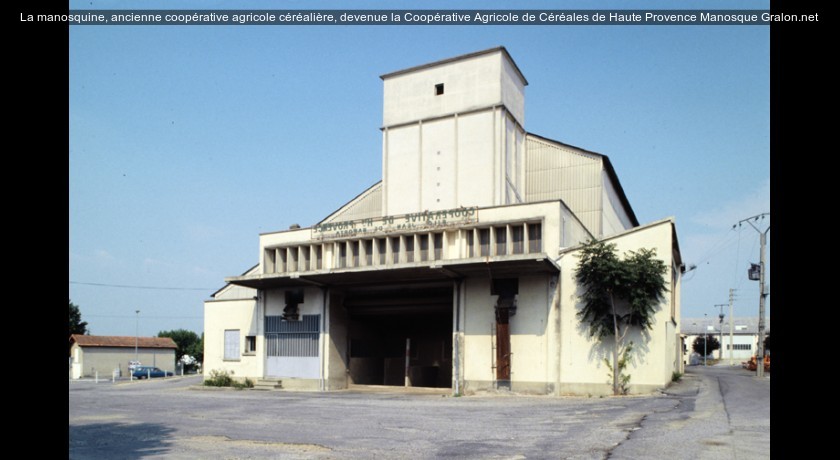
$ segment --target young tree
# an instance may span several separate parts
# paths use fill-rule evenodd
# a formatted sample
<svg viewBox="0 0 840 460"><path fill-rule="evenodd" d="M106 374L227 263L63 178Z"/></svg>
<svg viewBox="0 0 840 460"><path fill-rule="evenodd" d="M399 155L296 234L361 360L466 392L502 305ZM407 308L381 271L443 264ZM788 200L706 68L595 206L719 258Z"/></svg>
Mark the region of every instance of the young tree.
<svg viewBox="0 0 840 460"><path fill-rule="evenodd" d="M667 270L665 263L655 257L655 250L643 248L636 252L630 251L621 259L617 256L615 244L606 244L596 240L592 240L582 248L576 276L584 291L582 296L583 306L578 315L581 322L588 324L590 336L596 336L602 341L609 336L614 338L612 369L613 390L616 395L626 392L629 376L621 376L621 362L626 366L632 345L624 342L628 331L635 326L645 331L651 329L656 308L667 291L665 277Z"/></svg>
<svg viewBox="0 0 840 460"><path fill-rule="evenodd" d="M697 353L702 356L706 354L707 356L712 354L716 350L720 349L721 345L719 341L715 336L716 335L707 334L704 336L699 336L693 341L692 345L692 349Z"/></svg>
<svg viewBox="0 0 840 460"><path fill-rule="evenodd" d="M69 306L69 332L68 336L75 334L88 334L87 323L81 320L81 315L79 307L73 303L68 298Z"/></svg>
<svg viewBox="0 0 840 460"><path fill-rule="evenodd" d="M198 336L195 332L183 329L178 329L176 330L158 332L158 337L171 337L177 346L176 353L176 360L180 360L183 355L192 353L195 345L199 340Z"/></svg>
<svg viewBox="0 0 840 460"><path fill-rule="evenodd" d="M197 362L201 363L203 362L204 342L204 333L202 332L199 340L193 345L192 350L188 353L195 358Z"/></svg>

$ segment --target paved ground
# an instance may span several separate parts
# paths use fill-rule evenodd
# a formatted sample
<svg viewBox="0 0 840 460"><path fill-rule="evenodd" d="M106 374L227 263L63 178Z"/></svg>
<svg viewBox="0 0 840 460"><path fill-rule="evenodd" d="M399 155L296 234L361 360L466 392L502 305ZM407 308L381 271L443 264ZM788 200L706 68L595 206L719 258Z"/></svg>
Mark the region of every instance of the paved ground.
<svg viewBox="0 0 840 460"><path fill-rule="evenodd" d="M69 386L70 459L147 458L221 458L234 459L257 458L325 459L334 458L435 458L444 457L504 459L539 458L595 459L614 458L665 458L769 459L769 377L759 381L741 368L693 367L680 383L655 396L592 398L513 396L478 396L455 398L438 394L347 391L328 393L271 392L194 389L200 378L194 377L124 383L71 382Z"/></svg>

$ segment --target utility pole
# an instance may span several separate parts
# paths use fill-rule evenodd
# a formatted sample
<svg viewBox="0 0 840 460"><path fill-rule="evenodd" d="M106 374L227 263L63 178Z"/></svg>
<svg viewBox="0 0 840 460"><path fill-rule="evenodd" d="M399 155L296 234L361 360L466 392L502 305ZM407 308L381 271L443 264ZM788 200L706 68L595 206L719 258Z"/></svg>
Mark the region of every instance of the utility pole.
<svg viewBox="0 0 840 460"><path fill-rule="evenodd" d="M709 313L703 313L703 328L706 329L703 333L703 367L707 366L706 365L706 356L710 353L708 352L709 342L709 328L705 326L707 321L709 317Z"/></svg>
<svg viewBox="0 0 840 460"><path fill-rule="evenodd" d="M735 289L730 288L729 293L729 306L730 328L730 337L729 360L729 364L730 366L734 365L733 361L734 345L734 320L733 307L734 293Z"/></svg>
<svg viewBox="0 0 840 460"><path fill-rule="evenodd" d="M723 320L724 318L723 307L727 306L727 304L716 304L715 307L720 307L719 322L719 341L720 345L719 352L719 356L718 358L720 362L724 358L722 357L723 351L723 341L722 337L723 331ZM732 348L732 344L730 342L730 349ZM730 324L732 319L730 318Z"/></svg>
<svg viewBox="0 0 840 460"><path fill-rule="evenodd" d="M138 356L139 326L139 316L140 310L136 310L136 323L135 344L135 361L139 360Z"/></svg>
<svg viewBox="0 0 840 460"><path fill-rule="evenodd" d="M758 232L760 236L760 251L759 280L760 284L759 319L758 329L759 334L759 338L757 346L758 351L757 356L756 376L761 377L765 376L763 367L764 357L765 323L765 298L767 294L765 292L765 262L766 236L770 229L769 222L766 229L762 231L753 223L770 215L770 213L764 213L739 221L736 225L740 226L745 221ZM750 276L751 281L756 279L752 276Z"/></svg>

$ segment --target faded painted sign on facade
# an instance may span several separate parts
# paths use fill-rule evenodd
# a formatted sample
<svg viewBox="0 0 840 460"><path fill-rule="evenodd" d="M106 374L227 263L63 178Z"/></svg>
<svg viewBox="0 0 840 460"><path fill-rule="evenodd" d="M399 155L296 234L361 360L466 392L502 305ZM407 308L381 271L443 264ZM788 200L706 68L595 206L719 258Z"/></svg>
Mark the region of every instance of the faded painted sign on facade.
<svg viewBox="0 0 840 460"><path fill-rule="evenodd" d="M317 240L323 240L362 236L366 234L373 236L397 232L431 230L455 227L465 224L478 222L478 207L462 207L453 209L436 211L427 211L395 216L386 216L379 218L361 219L349 221L330 222L317 225L311 228L311 238Z"/></svg>

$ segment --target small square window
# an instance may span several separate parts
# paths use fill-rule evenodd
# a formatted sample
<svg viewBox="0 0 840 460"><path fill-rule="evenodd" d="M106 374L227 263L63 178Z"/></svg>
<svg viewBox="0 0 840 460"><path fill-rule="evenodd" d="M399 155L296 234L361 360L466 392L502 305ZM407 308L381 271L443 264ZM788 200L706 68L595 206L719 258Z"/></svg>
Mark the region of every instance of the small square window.
<svg viewBox="0 0 840 460"><path fill-rule="evenodd" d="M256 353L256 337L254 336L246 336L245 341L245 354L252 354Z"/></svg>
<svg viewBox="0 0 840 460"><path fill-rule="evenodd" d="M443 95L444 93L444 84L442 83L440 83L435 85L435 95Z"/></svg>

